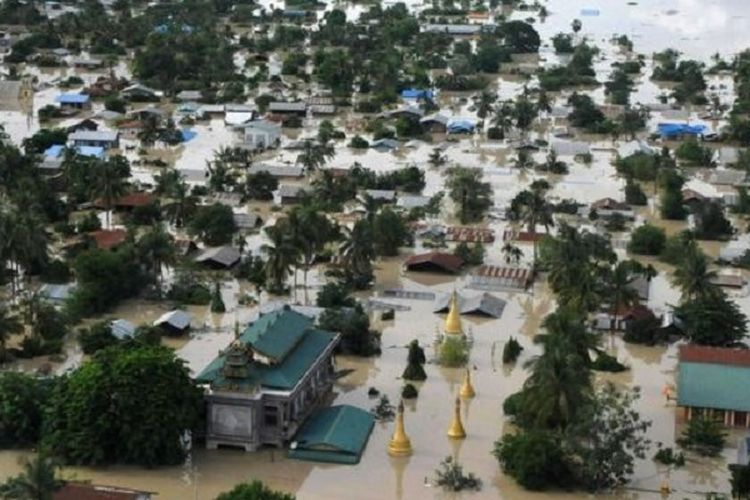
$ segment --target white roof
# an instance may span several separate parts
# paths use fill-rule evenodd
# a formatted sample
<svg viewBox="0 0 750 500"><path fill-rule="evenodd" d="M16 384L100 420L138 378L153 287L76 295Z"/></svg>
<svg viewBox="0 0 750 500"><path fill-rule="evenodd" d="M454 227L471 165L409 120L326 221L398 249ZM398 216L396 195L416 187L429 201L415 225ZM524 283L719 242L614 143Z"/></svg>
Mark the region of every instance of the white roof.
<svg viewBox="0 0 750 500"><path fill-rule="evenodd" d="M183 330L190 326L191 316L186 312L182 310L173 310L164 314L154 321L153 326L159 326L164 324L168 324L176 329Z"/></svg>

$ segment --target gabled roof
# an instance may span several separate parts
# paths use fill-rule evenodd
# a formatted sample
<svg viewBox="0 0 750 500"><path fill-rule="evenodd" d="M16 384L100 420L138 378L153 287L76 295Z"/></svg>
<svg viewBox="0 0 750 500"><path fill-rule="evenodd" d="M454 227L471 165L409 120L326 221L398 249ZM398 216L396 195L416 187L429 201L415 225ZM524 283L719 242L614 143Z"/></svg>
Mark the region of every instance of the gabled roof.
<svg viewBox="0 0 750 500"><path fill-rule="evenodd" d="M153 322L154 327L166 324L171 326L179 330L183 330L189 327L191 322L191 316L185 311L177 309L168 312L159 317L158 319Z"/></svg>
<svg viewBox="0 0 750 500"><path fill-rule="evenodd" d="M68 140L75 141L86 141L109 142L116 142L119 134L115 131L106 131L100 130L96 131L78 130L68 136Z"/></svg>
<svg viewBox="0 0 750 500"><path fill-rule="evenodd" d="M90 96L85 94L61 94L55 98L55 101L62 104L84 104L90 101Z"/></svg>
<svg viewBox="0 0 750 500"><path fill-rule="evenodd" d="M307 108L307 104L304 102L271 102L268 107L269 111L274 112L304 112Z"/></svg>
<svg viewBox="0 0 750 500"><path fill-rule="evenodd" d="M148 500L152 498L152 494L148 492L118 487L95 485L83 483L68 482L63 487L52 494L52 500Z"/></svg>
<svg viewBox="0 0 750 500"><path fill-rule="evenodd" d="M111 322L111 332L116 338L121 339L132 337L135 333L136 329L135 325L129 321L122 319L118 319Z"/></svg>
<svg viewBox="0 0 750 500"><path fill-rule="evenodd" d="M463 262L461 258L452 254L441 252L430 252L421 254L413 255L406 260L404 265L407 269L418 268L427 264L437 267L449 272L454 273L459 272Z"/></svg>
<svg viewBox="0 0 750 500"><path fill-rule="evenodd" d="M194 259L196 262L201 263L211 262L219 264L226 267L230 267L238 262L241 257L239 250L230 246L218 247L207 249Z"/></svg>
<svg viewBox="0 0 750 500"><path fill-rule="evenodd" d="M94 241L99 249L111 249L117 247L125 241L127 233L124 229L114 229L112 230L99 230L88 233L88 234Z"/></svg>
<svg viewBox="0 0 750 500"><path fill-rule="evenodd" d="M275 177L302 177L304 174L304 167L297 165L270 165L263 163L255 163L249 167L246 172L248 176L262 172L265 172Z"/></svg>
<svg viewBox="0 0 750 500"><path fill-rule="evenodd" d="M295 436L288 457L297 459L336 463L353 464L358 463L374 426L374 418L371 413L349 405L343 405L324 408L312 415L299 430Z"/></svg>
<svg viewBox="0 0 750 500"><path fill-rule="evenodd" d="M679 354L678 405L682 406L740 411L750 411L750 354L750 350L721 348L692 345L685 345L680 348Z"/></svg>
<svg viewBox="0 0 750 500"><path fill-rule="evenodd" d="M312 326L312 320L308 317L294 311L289 308L283 307L268 314L262 315L254 322L250 324L240 336L240 340L251 347L255 351L275 361L283 360L302 339L306 330Z"/></svg>
<svg viewBox="0 0 750 500"><path fill-rule="evenodd" d="M497 318L501 317L506 305L506 301L488 293L483 293L475 296L469 297L458 295L457 299L458 301L460 314L470 314L483 315ZM449 308L451 298L451 294L441 294L436 299L433 305L433 312L438 313L447 312Z"/></svg>

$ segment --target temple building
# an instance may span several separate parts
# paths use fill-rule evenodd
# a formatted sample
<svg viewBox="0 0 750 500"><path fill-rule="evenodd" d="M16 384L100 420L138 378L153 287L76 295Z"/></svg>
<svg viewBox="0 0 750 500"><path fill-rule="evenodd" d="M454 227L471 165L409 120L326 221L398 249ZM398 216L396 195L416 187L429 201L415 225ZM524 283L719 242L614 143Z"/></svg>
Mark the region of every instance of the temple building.
<svg viewBox="0 0 750 500"><path fill-rule="evenodd" d="M693 345L685 345L680 348L679 355L677 405L684 408L686 421L701 415L725 422L726 426L750 427L750 350L712 347Z"/></svg>
<svg viewBox="0 0 750 500"><path fill-rule="evenodd" d="M283 446L288 443L312 412L325 401L332 388L334 377L333 351L341 338L338 334L318 329L314 325L313 319L284 306L272 312L262 315L248 327L197 376L196 381L206 386L207 418L206 445L210 450L222 446L240 447L252 452L263 445Z"/></svg>
<svg viewBox="0 0 750 500"><path fill-rule="evenodd" d="M463 335L463 329L460 316L460 309L456 292L454 291L451 296L450 300L448 313L446 318L444 330L445 334L450 335Z"/></svg>

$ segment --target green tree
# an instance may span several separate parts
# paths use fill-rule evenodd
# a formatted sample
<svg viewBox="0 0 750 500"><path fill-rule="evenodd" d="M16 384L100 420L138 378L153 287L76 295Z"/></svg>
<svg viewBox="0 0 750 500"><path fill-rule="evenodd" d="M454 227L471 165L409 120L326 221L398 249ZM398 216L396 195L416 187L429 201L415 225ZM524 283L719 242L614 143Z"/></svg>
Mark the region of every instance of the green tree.
<svg viewBox="0 0 750 500"><path fill-rule="evenodd" d="M43 413L53 382L36 378L21 373L7 372L0 375L0 406L3 410L0 414L0 446L4 448L13 447L30 447L35 445L39 440L41 436Z"/></svg>
<svg viewBox="0 0 750 500"><path fill-rule="evenodd" d="M13 315L4 303L0 303L0 361L5 361L6 357L7 357L6 346L8 340L11 335L22 333L24 329L21 320L15 315Z"/></svg>
<svg viewBox="0 0 750 500"><path fill-rule="evenodd" d="M424 350L419 345L419 343L416 339L411 341L408 347L407 366L404 371L402 377L404 380L417 381L421 381L426 380L427 376L424 370L423 366L426 361Z"/></svg>
<svg viewBox="0 0 750 500"><path fill-rule="evenodd" d="M716 287L712 284L712 280L716 277L716 272L709 269L709 263L707 257L697 246L693 248L686 248L684 253L674 272L673 281L676 286L681 290L683 302L689 300L710 295L716 292Z"/></svg>
<svg viewBox="0 0 750 500"><path fill-rule="evenodd" d="M531 190L525 190L518 194L511 202L511 212L514 218L526 226L528 231L532 235L533 247L533 262L536 267L538 255L538 247L536 235L538 226L543 226L545 231L549 231L549 227L554 225L552 207L546 198L547 193L550 187L545 181L535 181L531 186Z"/></svg>
<svg viewBox="0 0 750 500"><path fill-rule="evenodd" d="M688 423L681 436L677 439L677 443L684 448L694 451L703 456L718 456L724 447L727 434L724 430L721 422L707 416L692 418Z"/></svg>
<svg viewBox="0 0 750 500"><path fill-rule="evenodd" d="M203 395L191 379L188 368L166 347L142 346L112 347L99 352L75 371L59 380L53 391L45 417L43 444L53 453L69 463L95 465L117 463L136 464L145 466L172 465L182 463L186 452L182 442L185 432L196 428Z"/></svg>
<svg viewBox="0 0 750 500"><path fill-rule="evenodd" d="M372 228L373 240L377 254L385 256L393 256L398 254L398 248L408 242L409 234L402 217L386 206L385 208L375 215L372 224Z"/></svg>
<svg viewBox="0 0 750 500"><path fill-rule="evenodd" d="M343 240L339 249L341 255L346 276L349 282L356 288L365 288L369 285L373 278L372 263L376 256L374 249L374 239L372 233L371 225L365 220L358 220L351 229L344 228L343 235Z"/></svg>
<svg viewBox="0 0 750 500"><path fill-rule="evenodd" d="M663 229L647 223L634 230L631 236L631 240L628 245L628 251L635 254L657 256L663 251L666 241L666 235Z"/></svg>
<svg viewBox="0 0 750 500"><path fill-rule="evenodd" d="M232 490L220 494L215 500L295 500L295 496L270 489L261 482L256 480L251 483L244 483L236 485Z"/></svg>
<svg viewBox="0 0 750 500"><path fill-rule="evenodd" d="M267 258L265 266L266 275L269 283L269 291L276 294L283 293L286 288L285 284L287 277L291 274L292 267L297 260L298 253L283 228L279 225L266 228L266 233L271 243L262 246L262 251L266 254Z"/></svg>
<svg viewBox="0 0 750 500"><path fill-rule="evenodd" d="M482 182L483 174L480 169L457 167L449 169L449 177L445 186L449 189L450 196L457 208L457 217L464 223L472 222L480 220L484 214L492 205L492 189L490 183Z"/></svg>
<svg viewBox="0 0 750 500"><path fill-rule="evenodd" d="M110 213L117 198L125 194L125 180L130 171L127 165L127 161L122 157L114 157L106 160L96 162L93 166L93 173L90 188L92 196L100 198L104 205L106 212L106 223L108 229L110 226Z"/></svg>
<svg viewBox="0 0 750 500"><path fill-rule="evenodd" d="M161 224L157 223L147 232L140 237L136 245L137 251L142 261L150 271L153 281L157 286L159 293L161 293L163 268L174 265L176 261L176 249L173 237L164 228Z"/></svg>
<svg viewBox="0 0 750 500"><path fill-rule="evenodd" d="M535 429L512 434L505 434L500 440L496 441L492 452L505 472L512 477L523 487L530 490L544 490L572 485L573 481L572 473L567 465L559 434L546 430Z"/></svg>
<svg viewBox="0 0 750 500"><path fill-rule="evenodd" d="M687 338L692 342L704 345L726 347L733 346L742 341L747 332L747 318L735 302L729 299L721 289L716 288L712 293L698 293L691 299L683 303L675 309L675 313L683 322L683 327Z"/></svg>
<svg viewBox="0 0 750 500"><path fill-rule="evenodd" d="M39 453L33 457L24 461L22 473L7 480L4 484L0 485L0 497L11 500L53 500L54 493L62 487L64 483L58 477L59 465L55 460Z"/></svg>
<svg viewBox="0 0 750 500"><path fill-rule="evenodd" d="M231 207L220 203L216 203L211 205L203 206L199 206L188 223L188 232L198 237L205 243L212 246L218 246L228 244L232 241L232 237L237 228L234 219L233 213Z"/></svg>
<svg viewBox="0 0 750 500"><path fill-rule="evenodd" d="M332 146L311 140L305 140L304 142L302 151L297 160L308 172L312 172L320 168L330 159L335 155L335 151Z"/></svg>

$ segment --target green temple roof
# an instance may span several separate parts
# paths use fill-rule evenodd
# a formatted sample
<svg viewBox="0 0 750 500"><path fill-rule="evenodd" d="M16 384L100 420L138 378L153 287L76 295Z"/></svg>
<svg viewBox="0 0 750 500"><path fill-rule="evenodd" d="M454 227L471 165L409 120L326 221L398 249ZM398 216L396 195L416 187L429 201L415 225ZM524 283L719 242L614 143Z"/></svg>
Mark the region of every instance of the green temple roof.
<svg viewBox="0 0 750 500"><path fill-rule="evenodd" d="M225 366L230 349L225 350L206 367L196 378L197 383L211 384L212 388L242 391L249 391L261 386L268 389L287 390L294 388L308 370L337 338L337 334L314 328L312 319L288 309L280 309L262 317L249 326L239 338L239 342L271 358L274 362L270 364L264 364L251 359L241 372L243 377L227 376ZM257 344L262 345L263 351L257 348Z"/></svg>
<svg viewBox="0 0 750 500"><path fill-rule="evenodd" d="M294 447L288 451L289 458L333 463L352 464L358 463L364 450L374 425L374 418L371 413L349 405L341 405L321 409L310 417L300 429L294 437Z"/></svg>

